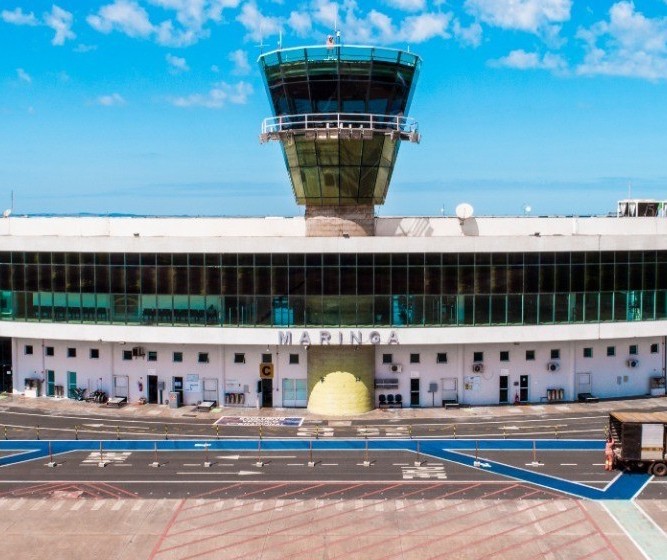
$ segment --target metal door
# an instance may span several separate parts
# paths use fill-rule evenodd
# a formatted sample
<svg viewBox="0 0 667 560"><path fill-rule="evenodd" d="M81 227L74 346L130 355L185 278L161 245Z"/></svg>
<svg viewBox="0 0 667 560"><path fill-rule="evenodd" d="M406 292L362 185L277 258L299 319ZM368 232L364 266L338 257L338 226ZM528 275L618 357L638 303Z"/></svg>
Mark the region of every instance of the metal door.
<svg viewBox="0 0 667 560"><path fill-rule="evenodd" d="M411 378L410 383L410 407L420 407L420 378Z"/></svg>
<svg viewBox="0 0 667 560"><path fill-rule="evenodd" d="M46 384L47 382L46 391L46 396L53 397L55 394L55 372L52 370L46 370Z"/></svg>
<svg viewBox="0 0 667 560"><path fill-rule="evenodd" d="M262 399L262 407L266 407L268 408L273 406L273 387L272 389L273 379L261 379Z"/></svg>
<svg viewBox="0 0 667 560"><path fill-rule="evenodd" d="M69 371L67 374L67 382L68 394L67 392L69 398L75 398L76 394L75 390L77 389L77 376L76 372Z"/></svg>
<svg viewBox="0 0 667 560"><path fill-rule="evenodd" d="M150 404L157 404L158 400L158 375L147 375L147 402Z"/></svg>
<svg viewBox="0 0 667 560"><path fill-rule="evenodd" d="M114 375L113 378L113 397L129 398L129 376L122 376Z"/></svg>
<svg viewBox="0 0 667 560"><path fill-rule="evenodd" d="M505 375L501 375L499 378L499 403L509 403L509 376Z"/></svg>
<svg viewBox="0 0 667 560"><path fill-rule="evenodd" d="M529 375L520 375L519 393L519 397L520 402L528 402L529 398Z"/></svg>
<svg viewBox="0 0 667 560"><path fill-rule="evenodd" d="M172 378L172 391L178 394L179 403L182 404L184 403L184 395L183 376L176 376Z"/></svg>
<svg viewBox="0 0 667 560"><path fill-rule="evenodd" d="M203 378L203 400L218 403L218 379L214 378Z"/></svg>
<svg viewBox="0 0 667 560"><path fill-rule="evenodd" d="M582 393L592 393L592 384L591 373L577 373L577 394Z"/></svg>

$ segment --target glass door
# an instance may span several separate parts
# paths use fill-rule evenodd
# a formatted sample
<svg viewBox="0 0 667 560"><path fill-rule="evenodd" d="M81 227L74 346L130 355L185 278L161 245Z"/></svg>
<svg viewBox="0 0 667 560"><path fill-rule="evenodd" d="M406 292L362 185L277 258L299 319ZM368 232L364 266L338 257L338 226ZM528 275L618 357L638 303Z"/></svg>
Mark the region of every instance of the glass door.
<svg viewBox="0 0 667 560"><path fill-rule="evenodd" d="M519 392L520 402L528 402L529 396L529 375L521 375L520 378Z"/></svg>
<svg viewBox="0 0 667 560"><path fill-rule="evenodd" d="M499 403L501 404L509 402L509 376L505 375L501 375L499 378Z"/></svg>

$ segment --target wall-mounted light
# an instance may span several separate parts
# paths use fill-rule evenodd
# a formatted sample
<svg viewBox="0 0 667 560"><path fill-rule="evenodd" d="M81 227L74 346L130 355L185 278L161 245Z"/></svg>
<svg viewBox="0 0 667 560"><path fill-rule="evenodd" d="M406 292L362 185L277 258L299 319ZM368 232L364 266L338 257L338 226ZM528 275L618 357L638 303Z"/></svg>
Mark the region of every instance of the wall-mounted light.
<svg viewBox="0 0 667 560"><path fill-rule="evenodd" d="M325 379L323 375L321 378L320 376L320 382L323 383L324 383Z"/></svg>

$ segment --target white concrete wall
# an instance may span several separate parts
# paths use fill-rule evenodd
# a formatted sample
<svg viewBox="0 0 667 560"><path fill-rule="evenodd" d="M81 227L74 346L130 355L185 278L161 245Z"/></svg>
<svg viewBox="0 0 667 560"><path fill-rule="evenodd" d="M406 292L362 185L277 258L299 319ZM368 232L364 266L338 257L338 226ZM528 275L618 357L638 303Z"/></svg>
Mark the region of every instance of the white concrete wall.
<svg viewBox="0 0 667 560"><path fill-rule="evenodd" d="M457 344L380 344L376 346L376 379L399 378L399 389L376 390L376 402L380 393L401 394L406 407L410 402L410 377L420 377L420 406L440 406L442 401L442 379L453 377L458 380L458 400L468 405L498 404L499 375L509 375L509 401L513 402L520 376L529 375L529 402L539 402L549 388L564 388L565 400L575 400L577 396L577 373L592 374L592 393L601 398L649 394L649 378L663 375L664 346L662 337L653 336L600 340L564 341L492 342ZM257 345L230 345L142 343L146 356L123 361L121 353L140 343L132 342L122 343L21 338L14 341L14 370L15 390L23 391L25 377L43 377L47 369L55 370L56 385L67 385L66 371L77 371L78 386L94 390L99 386L111 395L113 374L129 376L130 401L147 396L147 376L153 374L166 384L165 395L171 389L172 376L182 376L186 385L185 404L193 404L203 399L201 391L188 392L187 375L198 375L201 383L205 377L218 379L219 402L224 402L224 392L237 391L244 394L243 406L256 407L258 371L263 353L271 353L275 366L274 389L274 407L282 407L282 378L307 379L307 347L299 346ZM476 350L484 352L484 373L473 373L473 354ZM637 344L639 367L632 369L627 366L630 344ZM559 369L556 373L547 370L552 348L560 350ZM402 365L402 373L395 373L381 360L384 353L392 354L393 363ZM447 364L436 364L437 352L447 352ZM210 363L198 363L198 352L208 352ZM173 363L173 351L183 351L183 363ZM466 390L467 376L478 376L478 383ZM99 348L100 359L89 359L89 348ZM234 363L234 353L245 353L245 364ZM299 354L299 365L289 365L289 353ZM67 347L77 348L77 358L66 358ZM49 357L44 355L44 346L54 346L55 356ZM593 358L583 358L583 347L593 348ZM148 351L158 351L157 362L148 361ZM410 353L419 353L420 363L410 364ZM535 361L526 361L526 350L535 350ZM500 351L509 351L509 362L500 362ZM607 357L607 346L616 346L616 356ZM33 356L24 355L25 344L33 345ZM428 392L430 383L436 383L438 390L434 395ZM659 353L650 354L650 344L658 344ZM144 390L139 390L140 380ZM342 351L351 346L343 345Z"/></svg>
<svg viewBox="0 0 667 560"><path fill-rule="evenodd" d="M243 406L257 406L257 383L262 354L271 353L274 366L274 407L282 406L282 378L306 379L306 349L299 347L288 349L272 346L267 350L267 346L227 346L196 344L153 344L99 342L23 338L14 340L13 370L15 391L23 392L26 378L46 378L46 370L53 370L55 374L55 384L64 386L67 397L67 371L77 372L77 385L92 391L99 388L111 395L113 391L113 375L129 376L129 401L135 401L148 395L148 375L157 375L158 380L165 383L163 399L168 399L168 392L172 390L172 377L183 376L185 385L184 404L194 404L203 399L203 378L218 379L218 402L223 403L226 390L238 390L244 393ZM128 360L123 360L123 351L141 345L146 355ZM188 391L187 375L198 375L202 385L199 391ZM234 363L234 355L237 351L245 354L245 363L240 364ZM199 352L208 352L209 363L198 363ZM183 352L183 362L173 362L173 351ZM299 364L289 364L289 353L299 354ZM99 349L99 359L90 359L90 347ZM54 356L45 356L45 346L54 346ZM148 351L157 351L157 361L148 361ZM76 347L76 358L67 358L67 350ZM33 355L25 355L25 345L33 345ZM139 382L144 386L140 391Z"/></svg>

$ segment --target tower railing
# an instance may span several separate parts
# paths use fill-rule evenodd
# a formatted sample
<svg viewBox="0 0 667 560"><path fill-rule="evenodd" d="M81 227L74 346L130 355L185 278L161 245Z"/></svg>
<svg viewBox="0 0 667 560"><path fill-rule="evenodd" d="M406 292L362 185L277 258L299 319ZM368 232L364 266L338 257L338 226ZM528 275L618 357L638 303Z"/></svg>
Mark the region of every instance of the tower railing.
<svg viewBox="0 0 667 560"><path fill-rule="evenodd" d="M393 115L354 113L310 113L306 114L283 115L265 118L262 123L260 141L282 140L285 136L298 135L313 136L313 139L329 139L333 137L344 137L369 139L377 132L393 136L399 139L418 143L420 139L418 123L414 118L401 115Z"/></svg>

